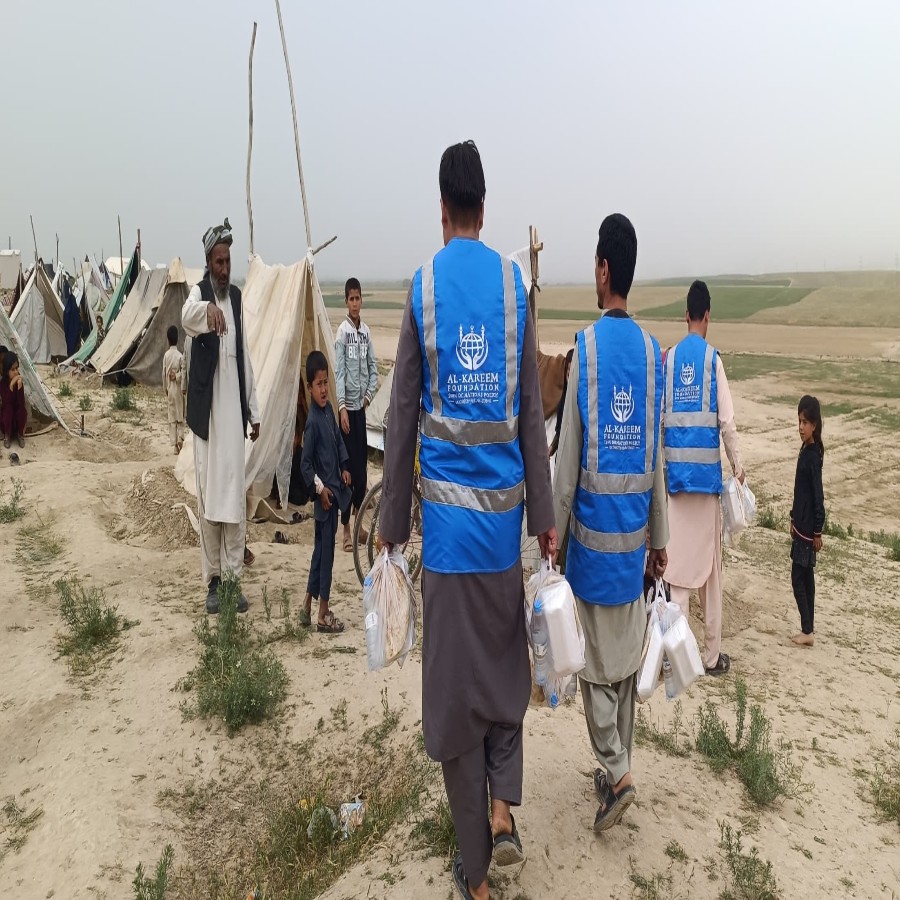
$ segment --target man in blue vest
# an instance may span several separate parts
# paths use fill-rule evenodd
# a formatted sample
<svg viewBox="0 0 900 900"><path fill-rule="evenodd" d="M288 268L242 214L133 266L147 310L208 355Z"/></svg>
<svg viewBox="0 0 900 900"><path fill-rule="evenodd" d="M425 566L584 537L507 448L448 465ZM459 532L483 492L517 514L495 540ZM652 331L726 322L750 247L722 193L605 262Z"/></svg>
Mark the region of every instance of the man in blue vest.
<svg viewBox="0 0 900 900"><path fill-rule="evenodd" d="M565 405L556 458L554 505L558 530L569 529L566 574L576 598L586 646L586 664L580 679L591 746L601 767L594 772L594 787L600 803L593 827L598 834L615 825L636 796L631 771L637 677L646 625L645 607L642 598L644 572L660 577L666 569L668 532L663 461L659 446L663 377L659 344L627 314L627 299L635 271L637 242L633 225L623 214L613 214L601 223L595 259L595 281L602 318L577 335L568 391L570 402ZM650 552L646 555L648 525Z"/></svg>
<svg viewBox="0 0 900 900"><path fill-rule="evenodd" d="M420 465L423 500L423 729L427 754L440 762L460 850L451 872L461 897L486 898L488 865L520 865L526 860L510 808L521 804L523 767L522 726L531 684L524 614L520 542L526 492L529 534L538 535L543 556L555 556L556 546L547 446L537 371L534 329L519 268L478 240L484 221L485 182L479 151L471 141L448 147L438 169L444 248L415 273L401 327L389 415L379 529L387 545L408 541L416 438L421 433Z"/></svg>
<svg viewBox="0 0 900 900"><path fill-rule="evenodd" d="M722 611L721 571L721 508L719 499L722 489L720 437L735 475L742 484L744 475L734 418L734 406L719 353L706 340L712 302L706 283L695 280L688 291L686 315L688 335L666 354L664 413L666 467L668 476L670 537L667 577L671 587L671 597L688 616L691 589L698 589L705 630L704 665L708 675L725 675L730 669L730 657L721 651Z"/></svg>

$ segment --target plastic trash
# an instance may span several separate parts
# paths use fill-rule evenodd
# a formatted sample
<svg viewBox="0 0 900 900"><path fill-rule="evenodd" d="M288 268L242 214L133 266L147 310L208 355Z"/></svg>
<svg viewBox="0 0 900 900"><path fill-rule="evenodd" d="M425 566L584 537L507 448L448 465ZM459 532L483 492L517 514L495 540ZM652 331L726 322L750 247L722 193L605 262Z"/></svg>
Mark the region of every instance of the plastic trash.
<svg viewBox="0 0 900 900"><path fill-rule="evenodd" d="M349 838L351 833L363 824L366 810L366 803L358 797L354 801L341 804L339 811L339 816L343 840Z"/></svg>

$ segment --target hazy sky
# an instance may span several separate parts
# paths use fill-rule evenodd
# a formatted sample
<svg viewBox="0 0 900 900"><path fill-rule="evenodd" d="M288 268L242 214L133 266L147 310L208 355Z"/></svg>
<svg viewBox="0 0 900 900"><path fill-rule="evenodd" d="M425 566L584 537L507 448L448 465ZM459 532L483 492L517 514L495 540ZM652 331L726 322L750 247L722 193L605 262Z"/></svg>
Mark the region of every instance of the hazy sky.
<svg viewBox="0 0 900 900"><path fill-rule="evenodd" d="M598 223L615 210L630 216L639 234L638 277L809 269L894 268L900 247L900 3L762 2L569 2L476 0L355 2L282 0L295 87L314 244L338 233L338 241L317 257L320 278L405 278L440 245L437 170L446 145L471 136L481 148L487 184L485 241L506 252L526 243L528 224L536 224L545 243L541 273L547 281L590 281ZM61 258L117 251L116 215L121 214L126 254L140 225L145 258L153 264L181 255L187 265L200 265L202 231L227 215L236 231L235 270L243 273L249 244L245 192L248 105L247 60L253 19L259 22L254 68L255 125L252 188L256 251L268 262L292 262L306 251L288 92L273 0L155 0L151 2L3 0L2 81L3 135L0 153L0 240L33 255L29 213L34 216L40 253L50 259L58 232Z"/></svg>

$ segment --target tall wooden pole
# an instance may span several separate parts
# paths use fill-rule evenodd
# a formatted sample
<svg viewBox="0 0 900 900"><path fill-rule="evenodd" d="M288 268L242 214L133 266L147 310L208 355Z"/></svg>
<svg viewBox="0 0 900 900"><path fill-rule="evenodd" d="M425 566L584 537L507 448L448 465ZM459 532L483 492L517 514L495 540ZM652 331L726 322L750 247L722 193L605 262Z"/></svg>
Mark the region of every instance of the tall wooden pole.
<svg viewBox="0 0 900 900"><path fill-rule="evenodd" d="M120 270L120 277L124 269L124 265L122 261L123 255L122 243L121 224L120 216L117 215L118 227L119 242L120 252L120 262L119 266Z"/></svg>
<svg viewBox="0 0 900 900"><path fill-rule="evenodd" d="M141 231L139 227L137 230L137 250L138 266L140 267L142 259L141 242Z"/></svg>
<svg viewBox="0 0 900 900"><path fill-rule="evenodd" d="M300 148L297 115L291 71L285 37L280 4L279 0L275 0L276 7L287 74L292 111L296 153L299 176L307 242L307 249L311 249L312 244L305 186L303 175Z"/></svg>
<svg viewBox="0 0 900 900"><path fill-rule="evenodd" d="M249 129L247 163L246 182L246 194L249 225L249 234L250 254L254 255L254 226L252 210L250 181L251 177L251 162L253 142L253 59L257 29L257 23L254 21L251 41L249 59Z"/></svg>
<svg viewBox="0 0 900 900"><path fill-rule="evenodd" d="M38 260L38 253L36 240L36 236L33 221L33 216L30 216L31 227L33 235L34 247L35 262L35 266L37 266Z"/></svg>

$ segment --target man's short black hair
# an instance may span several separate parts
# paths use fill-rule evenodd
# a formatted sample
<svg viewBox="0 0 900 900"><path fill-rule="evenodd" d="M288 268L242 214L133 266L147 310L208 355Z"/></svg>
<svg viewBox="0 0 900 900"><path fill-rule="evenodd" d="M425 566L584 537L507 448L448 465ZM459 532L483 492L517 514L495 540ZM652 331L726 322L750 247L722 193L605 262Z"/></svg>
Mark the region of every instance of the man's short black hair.
<svg viewBox="0 0 900 900"><path fill-rule="evenodd" d="M596 252L598 263L607 261L610 274L610 286L612 293L626 299L632 286L636 264L637 242L635 229L629 219L621 214L611 214L604 219L599 229L598 242Z"/></svg>
<svg viewBox="0 0 900 900"><path fill-rule="evenodd" d="M687 296L687 311L691 321L699 321L703 319L705 314L711 309L711 303L710 294L707 285L702 280L695 280L690 287Z"/></svg>
<svg viewBox="0 0 900 900"><path fill-rule="evenodd" d="M306 362L306 376L307 384L312 385L318 372L324 371L327 375L329 369L327 359L324 353L318 350L312 350L308 356Z"/></svg>
<svg viewBox="0 0 900 900"><path fill-rule="evenodd" d="M442 155L439 168L439 184L441 198L453 223L467 227L477 224L486 191L484 173L478 149L473 140L469 140L449 146Z"/></svg>
<svg viewBox="0 0 900 900"><path fill-rule="evenodd" d="M167 330L167 339L170 346L174 346L177 345L179 335L177 325L170 325Z"/></svg>
<svg viewBox="0 0 900 900"><path fill-rule="evenodd" d="M360 298L362 293L360 281L354 277L350 277L345 284L345 302L349 297L351 290L357 290L360 294Z"/></svg>

